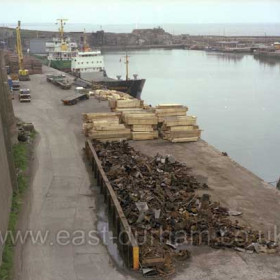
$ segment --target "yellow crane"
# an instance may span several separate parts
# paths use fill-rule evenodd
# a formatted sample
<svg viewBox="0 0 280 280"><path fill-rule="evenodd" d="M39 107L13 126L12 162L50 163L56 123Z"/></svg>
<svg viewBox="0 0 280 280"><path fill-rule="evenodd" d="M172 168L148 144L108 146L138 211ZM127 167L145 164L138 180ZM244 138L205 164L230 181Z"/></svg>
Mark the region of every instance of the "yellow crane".
<svg viewBox="0 0 280 280"><path fill-rule="evenodd" d="M18 58L19 70L19 80L21 81L25 81L30 80L29 74L28 70L23 68L23 59L22 46L21 42L20 27L21 23L22 22L18 21L18 25L16 29L16 46Z"/></svg>

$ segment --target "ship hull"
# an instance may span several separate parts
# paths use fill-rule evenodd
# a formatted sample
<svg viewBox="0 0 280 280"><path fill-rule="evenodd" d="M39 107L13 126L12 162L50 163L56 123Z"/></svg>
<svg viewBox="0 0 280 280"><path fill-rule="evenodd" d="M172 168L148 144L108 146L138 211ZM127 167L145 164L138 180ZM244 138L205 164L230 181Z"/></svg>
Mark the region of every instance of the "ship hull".
<svg viewBox="0 0 280 280"><path fill-rule="evenodd" d="M50 60L49 62L49 66L56 69L61 71L68 72L68 73L71 72L71 60Z"/></svg>
<svg viewBox="0 0 280 280"><path fill-rule="evenodd" d="M119 80L111 79L109 80L105 78L104 80L95 81L91 81L83 79L79 77L77 77L74 83L75 85L80 86L87 88L100 89L106 89L119 91L130 94L132 97L140 99L141 98L141 94L146 80L144 79L123 80Z"/></svg>
<svg viewBox="0 0 280 280"><path fill-rule="evenodd" d="M89 82L89 79L81 79L79 78L76 82L76 84L78 84L85 87L85 86L90 87L94 86L94 88L105 88L111 90L115 90L127 93L136 98L140 99L143 88L146 80L144 79L121 80L109 79L100 80L95 82ZM69 73L71 72L71 60L50 60L49 62L49 66L58 70L63 71ZM71 74L75 75L74 73Z"/></svg>
<svg viewBox="0 0 280 280"><path fill-rule="evenodd" d="M124 92L129 94L135 98L141 99L141 94L146 80L144 79L138 79L136 80L118 80L106 81L94 82L94 85L99 86L99 85L110 90L114 90Z"/></svg>

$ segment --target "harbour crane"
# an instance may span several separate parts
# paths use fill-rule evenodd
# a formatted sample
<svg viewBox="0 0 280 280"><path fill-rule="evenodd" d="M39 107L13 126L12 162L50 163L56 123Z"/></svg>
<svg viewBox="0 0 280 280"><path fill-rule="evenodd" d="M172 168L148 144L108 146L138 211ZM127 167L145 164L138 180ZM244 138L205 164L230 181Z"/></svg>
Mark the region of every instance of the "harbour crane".
<svg viewBox="0 0 280 280"><path fill-rule="evenodd" d="M18 21L18 25L16 29L16 47L18 58L19 70L18 75L19 73L19 80L22 81L26 81L30 80L29 74L28 70L23 68L23 56L21 40L20 29L21 23L22 22Z"/></svg>

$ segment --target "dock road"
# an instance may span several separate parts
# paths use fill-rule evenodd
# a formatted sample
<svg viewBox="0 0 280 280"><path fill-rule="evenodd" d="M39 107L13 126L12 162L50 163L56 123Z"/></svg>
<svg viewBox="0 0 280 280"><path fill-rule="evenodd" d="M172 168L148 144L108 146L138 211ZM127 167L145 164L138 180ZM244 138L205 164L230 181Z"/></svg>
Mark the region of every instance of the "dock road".
<svg viewBox="0 0 280 280"><path fill-rule="evenodd" d="M46 74L51 74L58 71L43 66L43 74L31 75L31 81L23 82L32 92L32 103L20 103L16 97L13 101L16 116L27 122L32 122L38 132L38 138L34 156L33 177L30 188L30 194L26 201L26 228L33 231L49 231L51 241L58 231L65 230L71 233L77 230L88 231L97 230L96 224L98 219L96 193L89 189L94 183L91 178L83 158L83 148L85 139L82 133L82 113L109 111L107 102L100 102L93 98L68 107L62 104L61 99L73 94L73 90L66 91L58 88L46 81ZM209 193L213 200L217 200L232 210L237 210L243 213L242 220L246 223L261 230L265 233L276 227L280 228L280 193L252 173L222 154L203 140L195 143L174 144L161 140L130 142L134 148L148 155L163 154L170 154L179 161L184 162L192 169L192 173L209 184ZM76 246L71 243L64 246L53 241L38 245L29 241L22 246L21 261L16 272L16 279L27 280L53 280L66 279L70 280L111 279L132 279L136 276L117 266L110 256L106 247L101 243L94 246L87 244ZM280 271L280 255L248 254L231 250L216 250L204 247L197 247L192 249L192 257L187 264L173 279L195 280L208 279L214 280L235 279L259 280L270 279L279 279Z"/></svg>

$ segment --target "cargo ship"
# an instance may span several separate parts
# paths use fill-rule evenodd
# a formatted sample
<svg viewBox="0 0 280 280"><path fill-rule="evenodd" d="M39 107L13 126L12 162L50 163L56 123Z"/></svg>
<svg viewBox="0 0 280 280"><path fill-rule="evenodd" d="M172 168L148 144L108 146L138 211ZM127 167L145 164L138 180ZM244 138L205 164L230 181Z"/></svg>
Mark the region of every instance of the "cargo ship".
<svg viewBox="0 0 280 280"><path fill-rule="evenodd" d="M76 50L74 50L72 46L76 44L71 42L71 46L69 40L71 39L65 39L63 43L61 43L59 39L55 38L54 38L52 42L47 42L46 45L46 49L48 52L48 66L52 67L59 70L66 72L71 72L71 64L72 56L73 58L76 54Z"/></svg>
<svg viewBox="0 0 280 280"><path fill-rule="evenodd" d="M76 43L71 41L70 37L65 37L64 34L64 27L66 19L58 19L57 21L59 22L60 26L58 30L59 30L59 38L53 38L51 42L46 42L46 51L48 54L48 66L52 67L59 70L66 72L71 72L71 64L72 58L76 56L78 49L78 47Z"/></svg>
<svg viewBox="0 0 280 280"><path fill-rule="evenodd" d="M59 70L73 74L76 78L75 82L77 85L99 89L103 88L125 92L136 98L140 98L145 83L145 79L138 79L137 74L133 75L134 79L130 79L128 75L128 65L129 63L127 53L125 62L126 66L126 79L121 79L121 76L117 76L117 80L107 76L104 65L104 59L100 50L91 50L87 43L85 32L84 31L82 51L79 51L76 42L71 42L70 38L64 38L64 31L65 19L59 19L60 26L59 30L60 38L54 38L52 42L46 42L46 50L48 53L49 66Z"/></svg>
<svg viewBox="0 0 280 280"><path fill-rule="evenodd" d="M143 88L145 83L145 79L138 79L138 75L132 75L135 77L133 79L129 79L128 74L128 55L125 56L126 60L125 59L126 69L126 79L123 81L119 75L117 79L115 79L108 77L104 67L104 60L101 54L100 50L89 50L82 52L78 52L76 56L72 58L71 69L72 74L77 77L75 84L80 86L87 87L91 87L94 89L100 89L104 88L112 90L115 90L127 93L136 98L140 99Z"/></svg>

